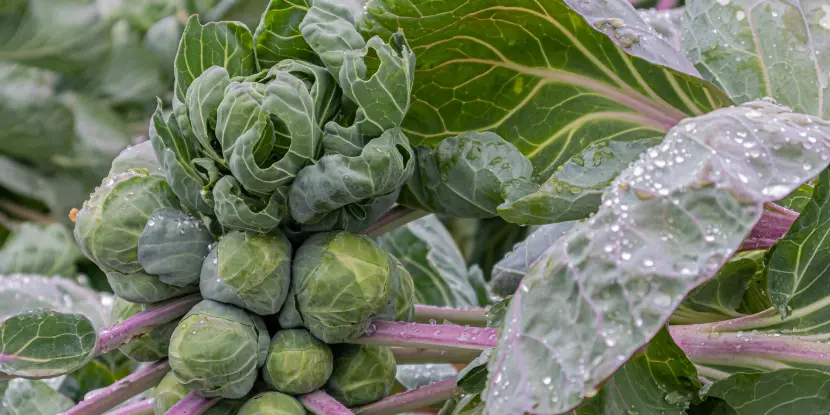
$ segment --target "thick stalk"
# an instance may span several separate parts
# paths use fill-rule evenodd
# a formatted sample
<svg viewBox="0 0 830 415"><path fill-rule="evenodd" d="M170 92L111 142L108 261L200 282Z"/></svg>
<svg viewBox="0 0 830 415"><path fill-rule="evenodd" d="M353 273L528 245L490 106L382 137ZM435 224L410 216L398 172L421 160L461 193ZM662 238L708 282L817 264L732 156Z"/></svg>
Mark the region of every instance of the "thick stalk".
<svg viewBox="0 0 830 415"><path fill-rule="evenodd" d="M191 391L165 413L165 415L200 415L209 409L218 402L222 398L209 398L203 397L192 391Z"/></svg>
<svg viewBox="0 0 830 415"><path fill-rule="evenodd" d="M154 415L153 399L146 399L139 402L122 407L107 413L106 415Z"/></svg>
<svg viewBox="0 0 830 415"><path fill-rule="evenodd" d="M341 404L322 390L318 390L308 394L300 396L299 399L303 406L309 411L317 415L354 415L354 413L349 409Z"/></svg>
<svg viewBox="0 0 830 415"><path fill-rule="evenodd" d="M482 351L496 346L498 335L496 329L490 328L467 327L455 325L439 325L416 323L377 321L373 321L363 336L348 342L358 344L368 344L414 348L452 350L461 349L477 350Z"/></svg>
<svg viewBox="0 0 830 415"><path fill-rule="evenodd" d="M63 413L63 415L100 415L144 391L158 384L165 375L170 369L167 359L165 359L141 369L133 373L113 384L99 391L89 398L82 401L77 405L71 409Z"/></svg>
<svg viewBox="0 0 830 415"><path fill-rule="evenodd" d="M767 209L762 213L761 217L751 231L749 235L738 251L745 251L759 249L767 249L773 246L779 238L783 237L787 233L794 222L798 217L798 213L768 202Z"/></svg>
<svg viewBox="0 0 830 415"><path fill-rule="evenodd" d="M101 329L96 347L96 353L100 355L119 347L151 329L174 320L184 315L196 304L203 299L198 293L171 300L135 315L120 323L108 328Z"/></svg>
<svg viewBox="0 0 830 415"><path fill-rule="evenodd" d="M442 322L445 320L458 324L484 327L487 323L487 313L489 309L485 308L458 308L422 305L414 305L415 317L415 321L421 323L427 323Z"/></svg>
<svg viewBox="0 0 830 415"><path fill-rule="evenodd" d="M372 238L378 237L398 227L427 215L428 212L416 210L399 205L397 205L385 213L376 221L369 226L363 233Z"/></svg>
<svg viewBox="0 0 830 415"><path fill-rule="evenodd" d="M461 349L453 350L442 350L393 347L391 349L397 364L415 364L438 363L461 364L469 364L473 360L480 355L480 352L473 350L465 350Z"/></svg>
<svg viewBox="0 0 830 415"><path fill-rule="evenodd" d="M5 381L10 380L15 378L16 377L2 372L0 372L0 381Z"/></svg>
<svg viewBox="0 0 830 415"><path fill-rule="evenodd" d="M409 412L448 400L460 395L462 391L456 384L456 379L450 379L430 384L416 389L394 395L368 405L355 409L354 412L359 415L391 415Z"/></svg>

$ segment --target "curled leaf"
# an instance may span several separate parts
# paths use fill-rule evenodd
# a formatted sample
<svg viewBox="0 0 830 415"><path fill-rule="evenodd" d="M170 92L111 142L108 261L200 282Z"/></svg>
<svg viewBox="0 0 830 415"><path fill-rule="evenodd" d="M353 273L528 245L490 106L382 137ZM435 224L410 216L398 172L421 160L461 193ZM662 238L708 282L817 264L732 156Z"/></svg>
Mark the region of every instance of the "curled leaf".
<svg viewBox="0 0 830 415"><path fill-rule="evenodd" d="M215 213L218 220L221 225L231 229L248 230L255 232L266 233L277 227L287 215L287 196L283 193L288 191L283 188L275 190L267 200L246 195L237 180L232 176L223 176L217 183L213 190L213 196L215 203Z"/></svg>

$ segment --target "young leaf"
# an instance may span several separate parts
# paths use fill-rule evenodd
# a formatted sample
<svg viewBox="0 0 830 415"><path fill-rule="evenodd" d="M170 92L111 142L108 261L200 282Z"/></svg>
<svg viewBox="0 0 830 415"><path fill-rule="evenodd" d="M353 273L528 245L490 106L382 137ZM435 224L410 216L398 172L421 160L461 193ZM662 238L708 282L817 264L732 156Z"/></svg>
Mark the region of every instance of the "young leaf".
<svg viewBox="0 0 830 415"><path fill-rule="evenodd" d="M320 64L320 60L302 36L300 29L300 24L308 11L311 1L307 0L271 0L262 16L254 35L256 58L262 68L270 67L285 59L295 59Z"/></svg>
<svg viewBox="0 0 830 415"><path fill-rule="evenodd" d="M830 117L830 87L828 79L830 68L830 57L825 51L830 49L830 25L826 4L818 1L784 2L766 0L721 2L716 0L694 0L687 4L683 21L684 40L683 45L687 55L706 78L719 84L734 101L739 103L772 96L782 104L791 107L796 111L826 119Z"/></svg>
<svg viewBox="0 0 830 415"><path fill-rule="evenodd" d="M72 400L53 389L46 382L38 380L14 379L9 381L5 393L0 389L0 414L53 415L60 414L76 405Z"/></svg>
<svg viewBox="0 0 830 415"><path fill-rule="evenodd" d="M830 124L765 101L757 101L686 120L672 130L660 146L651 149L621 174L603 197L603 206L590 220L577 224L532 267L511 302L496 356L490 363L491 380L487 398L488 414L511 414L531 410L542 413L561 413L572 409L589 396L637 350L655 336L688 292L713 276L729 256L735 252L760 217L765 203L782 198L827 167L830 151Z"/></svg>
<svg viewBox="0 0 830 415"><path fill-rule="evenodd" d="M106 295L93 291L66 278L16 274L0 276L0 321L12 316L23 310L31 310L39 308L45 308L64 313L78 313L88 318L96 328L101 328L110 324L109 317L110 311L106 304L111 302Z"/></svg>
<svg viewBox="0 0 830 415"><path fill-rule="evenodd" d="M748 288L750 280L758 272L759 264L751 259L736 259L727 263L720 269L715 277L690 293L672 317L672 324L693 324L727 320L745 315L737 311Z"/></svg>
<svg viewBox="0 0 830 415"><path fill-rule="evenodd" d="M775 202L780 206L796 212L801 212L806 206L812 197L813 191L814 190L813 186L809 184L806 184L801 186L785 198Z"/></svg>
<svg viewBox="0 0 830 415"><path fill-rule="evenodd" d="M352 15L365 38L377 34L383 37L402 29L417 56L418 73L413 90L412 105L403 126L413 144L434 145L446 137L472 130L495 132L517 147L532 163L536 183L544 182L563 163L592 144L610 139L629 141L659 136L685 117L703 114L729 103L729 99L713 85L698 78L693 65L643 21L626 0L614 0L598 2L569 0L539 1L516 0L448 1L415 0L407 2L369 2L364 15Z"/></svg>
<svg viewBox="0 0 830 415"><path fill-rule="evenodd" d="M55 223L43 226L30 223L22 223L18 228L12 231L0 251L0 274L20 274L43 275L49 276L60 275L68 277L74 277L77 271L76 262L83 257L75 242L71 232L64 225Z"/></svg>
<svg viewBox="0 0 830 415"><path fill-rule="evenodd" d="M714 383L706 391L704 395L721 398L732 407L737 415L774 414L820 414L830 411L830 375L821 371L804 369L782 369L767 373L739 373Z"/></svg>
<svg viewBox="0 0 830 415"><path fill-rule="evenodd" d="M486 386L488 373L487 366L491 355L494 349L491 348L484 351L466 367L458 373L457 380L457 385L466 393L470 394L483 392Z"/></svg>

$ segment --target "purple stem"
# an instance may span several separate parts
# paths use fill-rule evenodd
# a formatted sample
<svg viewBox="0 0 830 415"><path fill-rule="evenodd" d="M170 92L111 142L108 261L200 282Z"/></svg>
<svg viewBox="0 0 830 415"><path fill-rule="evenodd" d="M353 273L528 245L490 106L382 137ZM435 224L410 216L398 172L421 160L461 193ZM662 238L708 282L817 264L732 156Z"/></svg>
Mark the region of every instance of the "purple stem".
<svg viewBox="0 0 830 415"><path fill-rule="evenodd" d="M135 315L120 323L108 328L101 329L96 347L96 354L103 354L123 345L151 329L174 320L185 314L202 299L198 293L171 300Z"/></svg>
<svg viewBox="0 0 830 415"><path fill-rule="evenodd" d="M132 397L158 384L165 375L170 369L167 359L164 359L137 371L113 384L97 392L91 398L81 401L78 405L63 413L63 415L98 415L103 414L108 410L113 408Z"/></svg>
<svg viewBox="0 0 830 415"><path fill-rule="evenodd" d="M454 350L458 349L485 350L496 346L498 335L496 329L490 328L469 327L454 325L438 325L401 322L373 321L363 336L348 342L358 344L370 344L413 348Z"/></svg>
<svg viewBox="0 0 830 415"><path fill-rule="evenodd" d="M441 322L448 320L454 323L463 325L468 324L474 326L485 326L487 322L487 308L458 308L424 305L414 305L415 315L415 320L420 323Z"/></svg>
<svg viewBox="0 0 830 415"><path fill-rule="evenodd" d="M428 214L428 212L413 209L399 205L397 205L385 213L376 221L369 226L363 233L373 238L380 236L402 225L415 220Z"/></svg>
<svg viewBox="0 0 830 415"><path fill-rule="evenodd" d="M462 390L456 385L456 380L455 378L437 382L412 390L394 395L373 403L355 409L355 413L361 415L392 415L412 411L445 401L453 398L461 394Z"/></svg>
<svg viewBox="0 0 830 415"><path fill-rule="evenodd" d="M355 415L352 411L321 390L317 390L308 394L300 396L299 400L307 410L317 415Z"/></svg>
<svg viewBox="0 0 830 415"><path fill-rule="evenodd" d="M165 415L201 415L218 402L222 398L207 398L197 394L196 392L191 391L165 413Z"/></svg>
<svg viewBox="0 0 830 415"><path fill-rule="evenodd" d="M678 0L658 0L656 7L655 6L656 10L668 10L677 7L678 3Z"/></svg>
<svg viewBox="0 0 830 415"><path fill-rule="evenodd" d="M464 364L468 364L481 354L475 350L465 350L461 349L451 350L441 350L392 347L391 350L395 359L397 364L414 364L437 363Z"/></svg>
<svg viewBox="0 0 830 415"><path fill-rule="evenodd" d="M152 399L147 399L136 403L124 406L113 411L107 413L106 415L153 415L154 413L153 402L155 401Z"/></svg>
<svg viewBox="0 0 830 415"><path fill-rule="evenodd" d="M759 220L751 231L749 236L744 242L739 251L745 251L759 249L767 249L773 246L779 238L783 237L789 230L794 222L798 217L798 213L790 210L770 203L766 205L769 210L764 210Z"/></svg>

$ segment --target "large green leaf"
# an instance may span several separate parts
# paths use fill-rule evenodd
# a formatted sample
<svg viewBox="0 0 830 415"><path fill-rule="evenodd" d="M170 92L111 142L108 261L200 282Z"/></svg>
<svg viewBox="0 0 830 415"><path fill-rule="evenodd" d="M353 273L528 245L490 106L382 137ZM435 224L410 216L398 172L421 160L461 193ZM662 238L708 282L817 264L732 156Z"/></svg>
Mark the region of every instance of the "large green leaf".
<svg viewBox="0 0 830 415"><path fill-rule="evenodd" d="M737 374L716 382L709 387L704 395L721 398L734 409L737 415L775 414L823 414L830 411L830 374L814 370L798 369L783 369L767 373L745 373Z"/></svg>
<svg viewBox="0 0 830 415"><path fill-rule="evenodd" d="M682 51L682 25L684 10L683 8L675 8L667 10L647 9L638 10L638 14L643 20L654 28L660 35L664 37L669 44L676 49Z"/></svg>
<svg viewBox="0 0 830 415"><path fill-rule="evenodd" d="M71 231L62 224L38 225L30 223L22 223L17 229L13 230L0 251L0 274L20 274L43 275L49 276L58 275L69 277L74 277L77 270L76 262L83 257L75 242Z"/></svg>
<svg viewBox="0 0 830 415"><path fill-rule="evenodd" d="M494 266L506 256L515 246L529 235L531 228L509 223L498 217L475 220L473 228L476 236L471 241L473 246L464 255L468 263L472 265L478 265L481 269L484 280L489 281L492 277Z"/></svg>
<svg viewBox="0 0 830 415"><path fill-rule="evenodd" d="M415 303L440 306L463 307L474 307L479 305L475 290L471 284L463 257L451 236L437 217L431 215L409 223L383 235L380 239L381 246L399 260L411 275L415 285Z"/></svg>
<svg viewBox="0 0 830 415"><path fill-rule="evenodd" d="M75 402L49 386L46 382L39 380L15 379L8 382L5 392L0 390L0 414L7 415L25 414L30 415L56 415L64 412L75 406Z"/></svg>
<svg viewBox="0 0 830 415"><path fill-rule="evenodd" d="M627 1L517 0L434 1L430 0L397 1L379 0L367 3L364 15L354 16L365 38L376 33L385 38L401 28L417 57L417 72L411 107L403 126L413 144L433 145L444 138L470 130L489 130L497 133L513 144L532 161L537 183L544 181L563 163L590 145L605 140L627 141L660 136L685 117L703 114L730 103L728 98L713 85L698 78L693 65L643 21ZM358 13L363 11L359 4L351 9ZM322 0L314 4L331 2L335 0Z"/></svg>
<svg viewBox="0 0 830 415"><path fill-rule="evenodd" d="M284 59L297 59L317 64L321 63L318 57L302 36L299 27L310 6L311 0L270 0L268 7L262 16L254 35L257 60L263 69L270 67Z"/></svg>
<svg viewBox="0 0 830 415"><path fill-rule="evenodd" d="M830 118L830 55L825 51L830 50L830 11L826 2L818 0L791 2L775 0L733 0L729 1L711 0L695 0L687 2L683 23L684 38L683 46L689 57L705 77L720 85L732 99L739 103L770 96L798 112L818 116L825 119Z"/></svg>
<svg viewBox="0 0 830 415"><path fill-rule="evenodd" d="M726 320L742 317L744 314L737 311L749 286L750 281L758 271L759 264L751 259L743 258L730 261L720 269L715 277L700 287L691 292L672 317L672 324L692 324Z"/></svg>
<svg viewBox="0 0 830 415"><path fill-rule="evenodd" d="M813 117L793 113L788 109L762 100L688 119L672 129L661 145L654 147L624 171L604 194L602 207L591 219L575 225L566 235L560 238L530 270L511 302L496 356L490 363L491 378L486 401L489 414L515 414L523 412L563 413L579 405L585 396L593 395L603 380L615 373L629 357L656 335L688 292L710 279L741 244L760 217L765 204L785 196L829 165L830 124ZM550 375L550 383L541 381Z"/></svg>
<svg viewBox="0 0 830 415"><path fill-rule="evenodd" d="M108 326L110 322L109 316L110 312L108 304L112 300L104 295L65 278L30 275L13 274L0 276L0 321L25 310L44 308L64 313L76 313L81 314L88 318L96 328L102 328Z"/></svg>

